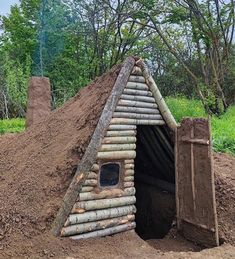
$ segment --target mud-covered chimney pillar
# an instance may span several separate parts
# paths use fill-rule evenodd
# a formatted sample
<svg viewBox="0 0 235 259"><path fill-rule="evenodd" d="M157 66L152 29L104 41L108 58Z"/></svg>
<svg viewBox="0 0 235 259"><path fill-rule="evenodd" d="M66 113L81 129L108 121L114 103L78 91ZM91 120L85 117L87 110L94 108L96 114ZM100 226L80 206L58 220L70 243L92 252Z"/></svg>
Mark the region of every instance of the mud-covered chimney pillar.
<svg viewBox="0 0 235 259"><path fill-rule="evenodd" d="M26 121L26 128L28 128L34 124L45 118L46 116L50 114L51 110L51 90L49 78L43 77L37 77L35 76L30 78L28 90L28 100L27 104Z"/></svg>

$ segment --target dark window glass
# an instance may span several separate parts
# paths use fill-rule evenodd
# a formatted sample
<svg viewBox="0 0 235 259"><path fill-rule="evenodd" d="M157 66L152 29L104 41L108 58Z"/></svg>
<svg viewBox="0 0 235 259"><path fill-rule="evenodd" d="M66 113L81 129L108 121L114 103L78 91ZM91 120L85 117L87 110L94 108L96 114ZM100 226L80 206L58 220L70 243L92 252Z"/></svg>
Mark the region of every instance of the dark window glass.
<svg viewBox="0 0 235 259"><path fill-rule="evenodd" d="M119 164L115 163L107 163L109 164L104 164L101 166L100 173L100 185L101 187L114 186L118 184L119 182L119 174L120 168Z"/></svg>

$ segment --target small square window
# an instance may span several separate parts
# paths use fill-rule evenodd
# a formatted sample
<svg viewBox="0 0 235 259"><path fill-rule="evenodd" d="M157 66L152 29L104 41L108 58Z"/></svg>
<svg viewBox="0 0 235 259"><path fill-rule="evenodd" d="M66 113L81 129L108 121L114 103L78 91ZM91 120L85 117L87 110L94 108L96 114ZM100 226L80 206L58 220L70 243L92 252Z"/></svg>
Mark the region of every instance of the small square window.
<svg viewBox="0 0 235 259"><path fill-rule="evenodd" d="M120 164L118 163L106 163L101 166L100 173L100 186L103 187L110 187L118 185L120 176Z"/></svg>

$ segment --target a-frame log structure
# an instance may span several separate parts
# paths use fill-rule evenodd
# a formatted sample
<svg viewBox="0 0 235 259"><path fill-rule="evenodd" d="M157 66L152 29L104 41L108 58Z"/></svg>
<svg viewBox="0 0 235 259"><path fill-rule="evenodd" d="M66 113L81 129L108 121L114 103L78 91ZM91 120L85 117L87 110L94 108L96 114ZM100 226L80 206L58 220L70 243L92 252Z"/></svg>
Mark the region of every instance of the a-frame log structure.
<svg viewBox="0 0 235 259"><path fill-rule="evenodd" d="M148 127L145 132L146 135L153 130L157 131L156 135L160 138L159 146L166 145L168 150L172 148L166 140L164 133L166 128L172 132L176 132L177 124L166 104L145 63L140 59L129 57L124 62L109 97L108 98L96 128L84 155L79 165L71 183L63 199L61 207L53 224L52 229L53 234L57 236L68 236L74 239L78 239L103 236L109 235L128 230L134 229L136 225L135 220L136 207L135 184L134 180L135 174L135 163L137 148L137 130L143 127ZM174 175L170 184L159 179L157 181L157 185L174 193L174 186L171 185L174 181ZM161 170L162 175L165 169ZM158 143L155 139L154 143Z"/></svg>

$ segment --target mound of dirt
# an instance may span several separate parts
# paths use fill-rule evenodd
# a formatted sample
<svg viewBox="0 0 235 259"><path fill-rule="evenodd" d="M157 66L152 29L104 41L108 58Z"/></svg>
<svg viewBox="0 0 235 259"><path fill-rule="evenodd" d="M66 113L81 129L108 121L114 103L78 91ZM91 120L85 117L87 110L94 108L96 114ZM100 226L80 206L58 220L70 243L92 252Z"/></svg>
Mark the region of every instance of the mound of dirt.
<svg viewBox="0 0 235 259"><path fill-rule="evenodd" d="M218 154L214 153L215 184L216 198L218 219L219 233L220 239L221 237L221 242L229 243L235 246L235 157L225 154Z"/></svg>
<svg viewBox="0 0 235 259"><path fill-rule="evenodd" d="M106 74L97 79L88 86L79 91L77 95L66 103L63 107L58 109L53 112L43 121L31 127L25 132L20 134L8 136L0 138L0 233L1 246L11 246L13 236L19 235L29 237L36 236L48 230L53 220L68 186L72 178L76 167L83 155L93 133L101 113L122 65L118 65Z"/></svg>
<svg viewBox="0 0 235 259"><path fill-rule="evenodd" d="M166 252L168 247L170 252L172 242L166 239L166 243L160 246L160 250L156 250L150 247L133 232L120 234L110 237L80 241L74 241L67 238L55 238L50 233L50 226L60 206L62 198L66 191L72 178L78 163L82 157L93 133L103 108L114 84L121 67L120 65L115 67L109 72L96 80L81 91L61 108L54 111L43 121L33 126L27 131L20 134L8 135L0 137L0 258L95 258L129 258L162 258L163 254L167 258L192 258L184 255ZM218 217L220 232L225 242L234 243L234 200L234 179L235 158L227 155L215 154L216 190Z"/></svg>

